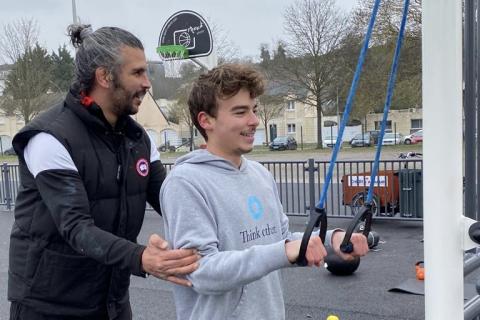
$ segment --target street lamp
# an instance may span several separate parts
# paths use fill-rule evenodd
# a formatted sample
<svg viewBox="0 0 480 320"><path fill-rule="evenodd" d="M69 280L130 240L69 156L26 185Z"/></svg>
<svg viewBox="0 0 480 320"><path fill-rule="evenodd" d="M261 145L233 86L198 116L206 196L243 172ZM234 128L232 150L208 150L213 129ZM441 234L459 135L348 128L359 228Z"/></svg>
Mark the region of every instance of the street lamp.
<svg viewBox="0 0 480 320"><path fill-rule="evenodd" d="M75 0L72 0L72 11L73 19L73 23L76 24L78 23L78 18L76 12L76 4Z"/></svg>

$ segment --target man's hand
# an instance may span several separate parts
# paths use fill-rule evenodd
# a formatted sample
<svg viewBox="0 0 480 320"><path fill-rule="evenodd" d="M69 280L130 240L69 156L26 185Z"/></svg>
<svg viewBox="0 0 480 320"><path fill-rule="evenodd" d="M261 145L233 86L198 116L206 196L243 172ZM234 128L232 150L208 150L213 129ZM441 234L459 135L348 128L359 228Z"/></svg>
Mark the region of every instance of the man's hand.
<svg viewBox="0 0 480 320"><path fill-rule="evenodd" d="M198 261L200 257L194 249L182 249L172 250L168 249L168 243L157 234L154 234L150 236L147 246L142 255L142 267L145 272L158 278L172 282L176 284L187 286L191 286L191 283L186 279L178 276L189 274L198 268Z"/></svg>
<svg viewBox="0 0 480 320"><path fill-rule="evenodd" d="M318 267L322 265L323 261L327 254L327 252L319 236L312 236L309 241L306 252L305 256L309 267L314 265ZM294 241L290 241L285 243L285 251L288 259L290 263L295 263L298 258L299 253L301 245L301 240L296 240Z"/></svg>
<svg viewBox="0 0 480 320"><path fill-rule="evenodd" d="M336 254L345 260L349 261L354 259L354 257L359 257L363 256L367 254L369 250L367 240L363 234L359 233L353 233L350 240L353 245L353 252L349 254L344 253L340 250L340 246L345 236L345 232L338 230L333 233L332 238L332 247Z"/></svg>

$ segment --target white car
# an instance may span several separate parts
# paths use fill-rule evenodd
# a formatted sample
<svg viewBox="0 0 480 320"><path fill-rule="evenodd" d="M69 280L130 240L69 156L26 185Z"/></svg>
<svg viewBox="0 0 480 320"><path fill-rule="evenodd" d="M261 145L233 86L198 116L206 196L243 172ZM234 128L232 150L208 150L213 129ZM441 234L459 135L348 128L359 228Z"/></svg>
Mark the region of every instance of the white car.
<svg viewBox="0 0 480 320"><path fill-rule="evenodd" d="M334 147L336 142L337 138L336 136L325 136L327 137L323 138L323 146L324 148L329 147Z"/></svg>
<svg viewBox="0 0 480 320"><path fill-rule="evenodd" d="M401 137L400 133L385 133L385 134L382 141L382 145L397 145L401 144L402 140L402 135Z"/></svg>

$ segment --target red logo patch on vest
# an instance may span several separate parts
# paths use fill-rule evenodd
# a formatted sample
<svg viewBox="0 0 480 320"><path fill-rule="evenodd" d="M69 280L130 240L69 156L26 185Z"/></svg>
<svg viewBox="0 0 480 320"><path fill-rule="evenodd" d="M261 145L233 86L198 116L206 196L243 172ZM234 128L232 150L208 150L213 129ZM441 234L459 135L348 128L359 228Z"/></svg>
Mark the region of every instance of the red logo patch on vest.
<svg viewBox="0 0 480 320"><path fill-rule="evenodd" d="M136 168L137 172L140 176L145 177L149 174L149 164L147 160L143 158L142 158L138 160L136 164Z"/></svg>

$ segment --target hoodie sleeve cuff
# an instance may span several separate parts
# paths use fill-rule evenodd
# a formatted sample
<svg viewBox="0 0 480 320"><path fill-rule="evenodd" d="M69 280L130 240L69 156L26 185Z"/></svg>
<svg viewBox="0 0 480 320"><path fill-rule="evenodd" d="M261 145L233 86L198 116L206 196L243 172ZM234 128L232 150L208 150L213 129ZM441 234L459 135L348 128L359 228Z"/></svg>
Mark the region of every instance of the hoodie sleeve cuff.
<svg viewBox="0 0 480 320"><path fill-rule="evenodd" d="M143 270L142 263L142 255L146 247L141 245L138 245L138 246L134 251L132 255L131 262L131 272L133 275L143 277L145 278L149 275Z"/></svg>
<svg viewBox="0 0 480 320"><path fill-rule="evenodd" d="M327 248L333 248L332 243L332 237L335 232L340 231L344 231L343 229L337 228L336 229L330 230L327 231L324 245L326 249Z"/></svg>

